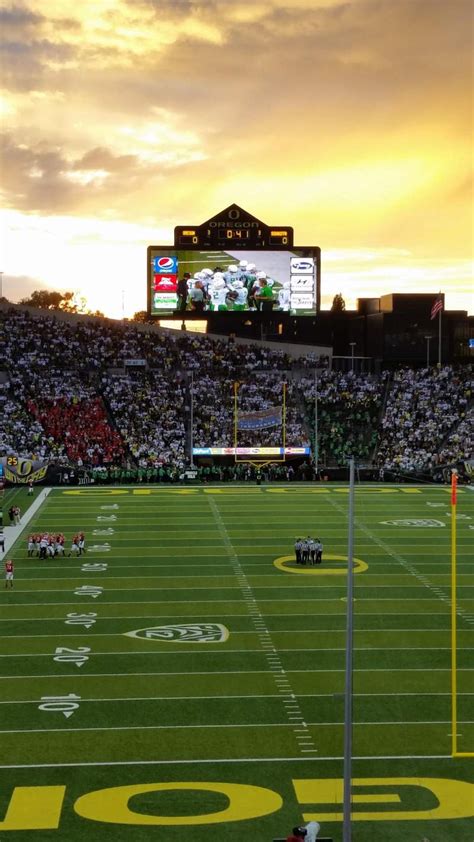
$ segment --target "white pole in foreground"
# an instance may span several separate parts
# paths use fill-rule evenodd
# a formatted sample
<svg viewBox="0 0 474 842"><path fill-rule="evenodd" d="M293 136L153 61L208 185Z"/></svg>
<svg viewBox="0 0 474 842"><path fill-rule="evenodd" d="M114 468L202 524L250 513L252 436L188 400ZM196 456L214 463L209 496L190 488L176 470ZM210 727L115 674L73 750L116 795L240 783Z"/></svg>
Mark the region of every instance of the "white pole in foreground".
<svg viewBox="0 0 474 842"><path fill-rule="evenodd" d="M314 384L315 392L314 422L314 454L316 477L318 474L319 463L318 442L318 379L317 370L315 370L315 380Z"/></svg>
<svg viewBox="0 0 474 842"><path fill-rule="evenodd" d="M194 376L192 371L191 373L190 396L190 465L192 469L194 467L193 454L193 426L194 404Z"/></svg>
<svg viewBox="0 0 474 842"><path fill-rule="evenodd" d="M353 555L354 533L354 491L355 469L354 459L352 456L349 463L350 472L348 531L348 562L347 585L347 620L346 643L345 688L344 735L344 777L343 800L343 842L351 842L351 788L352 766L352 677L353 669L352 665L353 651Z"/></svg>

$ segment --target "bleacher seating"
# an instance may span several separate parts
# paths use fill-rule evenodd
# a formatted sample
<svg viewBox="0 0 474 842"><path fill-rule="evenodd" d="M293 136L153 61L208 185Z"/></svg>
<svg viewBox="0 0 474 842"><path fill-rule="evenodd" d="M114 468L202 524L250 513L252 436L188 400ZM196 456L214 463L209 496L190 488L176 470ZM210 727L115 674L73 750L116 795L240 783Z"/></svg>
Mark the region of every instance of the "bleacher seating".
<svg viewBox="0 0 474 842"><path fill-rule="evenodd" d="M234 442L233 415L233 383L239 381L239 411L255 411L281 405L281 383L287 383L286 445L307 446L314 438L314 399L316 358L311 354L295 359L278 349L213 339L205 336L142 329L130 323L116 323L101 319L75 320L57 319L53 313L32 316L19 307L6 310L0 307L0 352L2 356L0 454L10 453L100 468L107 466L137 474L139 480L150 480L163 469L167 481L185 468L190 440L190 388L193 381L194 415L192 438L195 446L232 446ZM455 370L448 366L441 368L397 371L388 389L387 374L377 377L318 369L319 464L345 465L349 455L373 467L410 475L417 471L434 471L441 465L473 457L472 411L473 383L471 366ZM278 427L239 433L238 445L281 444L282 428ZM200 467L200 478L224 479L254 477L251 471L217 465ZM315 479L311 464L268 468L270 478ZM140 367L131 371L125 364L133 360L142 361Z"/></svg>

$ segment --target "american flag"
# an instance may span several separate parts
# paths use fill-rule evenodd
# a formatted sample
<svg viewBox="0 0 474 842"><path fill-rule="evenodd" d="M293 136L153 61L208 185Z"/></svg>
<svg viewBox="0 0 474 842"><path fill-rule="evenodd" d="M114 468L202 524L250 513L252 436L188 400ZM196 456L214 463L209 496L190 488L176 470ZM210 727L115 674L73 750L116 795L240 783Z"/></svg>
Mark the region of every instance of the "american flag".
<svg viewBox="0 0 474 842"><path fill-rule="evenodd" d="M431 315L430 317L432 321L435 318L437 314L443 311L443 301L441 295L438 295L436 299L434 301L431 310Z"/></svg>

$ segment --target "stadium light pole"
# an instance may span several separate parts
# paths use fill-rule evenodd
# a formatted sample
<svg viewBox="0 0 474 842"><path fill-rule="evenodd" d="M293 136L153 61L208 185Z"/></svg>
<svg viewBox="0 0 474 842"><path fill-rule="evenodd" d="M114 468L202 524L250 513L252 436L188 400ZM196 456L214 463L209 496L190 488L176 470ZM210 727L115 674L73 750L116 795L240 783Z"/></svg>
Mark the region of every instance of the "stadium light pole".
<svg viewBox="0 0 474 842"><path fill-rule="evenodd" d="M190 395L190 453L190 464L191 468L194 468L193 453L193 426L194 404L194 377L193 372L191 372Z"/></svg>
<svg viewBox="0 0 474 842"><path fill-rule="evenodd" d="M424 337L427 343L427 349L426 364L427 368L429 368L430 362L430 340L432 339L432 335L427 335Z"/></svg>
<svg viewBox="0 0 474 842"><path fill-rule="evenodd" d="M354 370L354 354L356 343L354 342L350 342L351 352L351 372L355 371Z"/></svg>
<svg viewBox="0 0 474 842"><path fill-rule="evenodd" d="M347 583L347 620L346 643L345 682L344 727L344 774L343 797L343 842L351 842L351 788L352 766L352 693L353 665L353 559L354 537L354 496L355 466L354 459L352 456L349 461L349 502L348 525L348 560Z"/></svg>

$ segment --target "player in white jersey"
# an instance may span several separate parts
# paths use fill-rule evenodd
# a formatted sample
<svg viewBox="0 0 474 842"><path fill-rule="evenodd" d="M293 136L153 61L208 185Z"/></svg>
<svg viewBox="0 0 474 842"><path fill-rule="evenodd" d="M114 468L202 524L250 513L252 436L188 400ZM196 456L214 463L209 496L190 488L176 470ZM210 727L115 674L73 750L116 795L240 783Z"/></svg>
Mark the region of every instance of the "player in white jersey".
<svg viewBox="0 0 474 842"><path fill-rule="evenodd" d="M234 310L244 310L246 306L247 302L248 292L244 285L243 281L239 280L234 282L232 286L232 291L231 296L234 302Z"/></svg>
<svg viewBox="0 0 474 842"><path fill-rule="evenodd" d="M282 311L289 311L290 307L290 281L284 281L281 288L278 292L278 302L280 307Z"/></svg>
<svg viewBox="0 0 474 842"><path fill-rule="evenodd" d="M228 266L227 270L224 274L224 278L225 282L230 287L238 277L239 273L239 268L236 264L232 264Z"/></svg>
<svg viewBox="0 0 474 842"><path fill-rule="evenodd" d="M226 285L223 275L220 273L215 273L212 286L209 287L209 294L214 310L223 310L227 309L226 299L229 291Z"/></svg>

